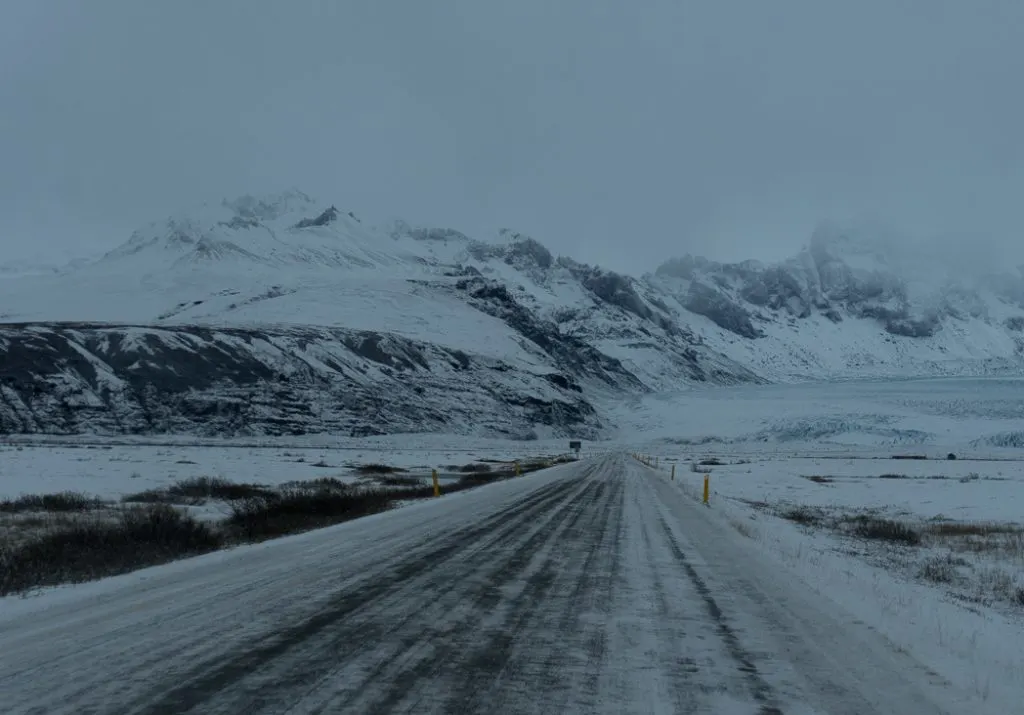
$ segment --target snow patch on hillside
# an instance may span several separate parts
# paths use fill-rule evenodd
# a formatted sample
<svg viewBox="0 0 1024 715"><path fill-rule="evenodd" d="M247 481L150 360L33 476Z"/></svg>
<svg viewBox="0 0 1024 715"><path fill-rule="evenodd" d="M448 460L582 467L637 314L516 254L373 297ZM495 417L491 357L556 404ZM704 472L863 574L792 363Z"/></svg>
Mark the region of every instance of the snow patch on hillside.
<svg viewBox="0 0 1024 715"><path fill-rule="evenodd" d="M538 240L504 229L491 241L482 241L450 228L420 227L400 222L381 228L367 225L352 211L293 190L276 196L249 196L212 203L139 228L124 244L97 259L39 275L12 276L0 282L0 322L33 325L72 352L103 333L96 326L105 323L118 333L118 351L132 351L140 369L149 369L146 350L215 351L229 345L237 364L263 364L269 351L284 365L297 359L328 375L334 368L313 354L279 355L281 331L363 331L416 343L422 350L463 353L476 364L502 365L475 373L499 399L527 399L521 387L540 378L571 392L598 415L647 393L673 392L708 385L907 376L1007 374L1024 367L1024 279L1008 273L979 282L915 255L885 233L852 233L823 225L800 254L773 266L754 261L726 265L690 256L667 261L655 273L636 278L555 255ZM126 365L94 369L115 387ZM61 382L55 375L38 373L31 379L47 387ZM11 354L8 341L5 360L21 365L28 357ZM332 356L348 350L330 336ZM93 326L75 338L75 324ZM89 363L97 354L90 348L81 359ZM59 400L77 400L63 387ZM196 331L219 331L215 337L197 336ZM36 355L22 337L16 343ZM286 348L302 351L302 339Z"/></svg>

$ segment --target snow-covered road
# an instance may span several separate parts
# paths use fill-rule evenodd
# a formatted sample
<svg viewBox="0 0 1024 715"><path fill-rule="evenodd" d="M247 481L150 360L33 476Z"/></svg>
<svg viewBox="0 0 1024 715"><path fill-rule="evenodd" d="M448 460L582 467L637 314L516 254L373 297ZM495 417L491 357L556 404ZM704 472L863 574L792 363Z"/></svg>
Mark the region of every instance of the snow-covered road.
<svg viewBox="0 0 1024 715"><path fill-rule="evenodd" d="M666 478L621 455L579 462L292 538L202 557L93 584L0 604L0 711L7 713L666 713L892 715L975 712L936 677L865 626L858 624L758 557L757 546L717 522Z"/></svg>

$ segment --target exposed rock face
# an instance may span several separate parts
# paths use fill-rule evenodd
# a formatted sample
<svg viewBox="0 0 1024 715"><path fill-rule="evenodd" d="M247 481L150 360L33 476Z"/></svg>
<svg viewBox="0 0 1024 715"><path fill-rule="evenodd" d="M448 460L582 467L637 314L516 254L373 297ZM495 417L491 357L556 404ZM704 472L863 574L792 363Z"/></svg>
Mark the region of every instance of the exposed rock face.
<svg viewBox="0 0 1024 715"><path fill-rule="evenodd" d="M666 261L655 273L656 277L678 281L674 292L687 309L742 337L755 338L763 334L755 325L757 320L769 321L784 318L805 319L819 313L837 324L847 318L867 318L875 321L892 335L917 338L932 337L943 328L943 318L986 317L986 306L976 290L956 280L936 281L929 293L912 299L906 278L879 250L857 244L846 235L831 228L822 228L815 232L807 248L790 260L770 266L754 261L732 264L717 263L700 257L687 256ZM992 281L992 286L1009 302L1024 295L1024 282L1003 276Z"/></svg>
<svg viewBox="0 0 1024 715"><path fill-rule="evenodd" d="M762 335L753 325L750 313L737 302L733 300L722 291L698 281L692 281L688 293L685 298L684 307L691 312L707 317L721 327L745 338L756 338Z"/></svg>
<svg viewBox="0 0 1024 715"><path fill-rule="evenodd" d="M539 242L532 238L516 233L506 231L500 235L509 237L512 241L511 245L506 249L504 259L507 264L518 267L528 266L543 269L548 269L552 267L554 260L549 250Z"/></svg>
<svg viewBox="0 0 1024 715"><path fill-rule="evenodd" d="M47 321L0 325L0 432L183 434L220 435L331 433L358 435L404 432L480 433L526 438L542 427L549 434L596 436L607 426L591 390L627 399L664 387L700 382L728 384L760 380L753 372L707 349L680 321L682 316L636 279L553 256L538 240L508 231L497 244L484 244L451 229L414 229L399 223L387 236L351 243L352 221L334 238L335 225L348 220L333 206L318 213L305 195L295 194L278 201L245 198L223 205L235 213L202 221L182 217L138 232L105 262L157 260L147 283L171 275L175 285L194 286L204 270L236 282L187 295L174 288L150 322L74 323ZM381 272L412 263L419 276L389 289L431 296L443 294L501 322L500 339L513 338L527 353L509 359L384 332L303 325L307 274L323 280L321 270L339 271L338 282L369 278L371 295ZM288 300L290 325L236 324L238 315L276 305ZM553 306L537 297L557 285L577 287L575 303ZM419 319L443 339L447 316L425 314ZM428 254L393 252L409 238ZM281 268L252 281L247 272L268 266ZM510 282L505 266L523 283ZM435 249L456 260L437 259ZM243 280L232 278L236 265ZM485 345L490 334L474 339ZM309 234L322 243L306 243Z"/></svg>
<svg viewBox="0 0 1024 715"><path fill-rule="evenodd" d="M566 370L576 375L593 379L613 388L641 393L648 390L642 382L624 368L619 361L605 355L577 337L570 335L563 335L555 324L538 318L517 302L503 284L481 278L465 278L456 284L457 289L464 292L469 301L481 311L500 319L551 357Z"/></svg>
<svg viewBox="0 0 1024 715"><path fill-rule="evenodd" d="M410 432L472 433L526 438L540 433L588 438L604 434L619 406L651 393L705 384L717 385L899 373L954 375L962 364L986 374L1020 367L1024 355L1024 279L1014 273L987 277L982 286L887 257L884 244L858 241L835 229L821 228L801 253L781 263L719 263L691 256L668 260L653 274L637 278L556 255L534 238L506 229L490 244L449 228L414 228L400 221L384 231L365 226L352 214L294 191L271 197L246 196L142 227L124 244L93 263L0 281L0 360L0 432L250 435L325 433L345 435Z"/></svg>
<svg viewBox="0 0 1024 715"><path fill-rule="evenodd" d="M295 227L300 229L304 228L321 227L326 226L337 220L339 213L335 206L331 206L316 217L309 219L303 219L296 223Z"/></svg>
<svg viewBox="0 0 1024 715"><path fill-rule="evenodd" d="M499 361L375 332L309 328L255 329L185 326L173 327L38 324L0 326L0 433L190 434L212 436L303 434L328 432L354 436L398 432L462 432L528 438L536 425L550 426L557 434L590 437L603 425L572 374L524 374ZM584 356L576 364L586 367Z"/></svg>

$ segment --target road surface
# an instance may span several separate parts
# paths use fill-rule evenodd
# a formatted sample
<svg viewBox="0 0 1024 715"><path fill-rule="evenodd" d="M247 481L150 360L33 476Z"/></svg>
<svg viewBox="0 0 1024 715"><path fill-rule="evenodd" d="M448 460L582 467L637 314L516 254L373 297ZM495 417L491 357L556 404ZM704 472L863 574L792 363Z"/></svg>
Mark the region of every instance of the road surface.
<svg viewBox="0 0 1024 715"><path fill-rule="evenodd" d="M0 605L0 710L4 713L247 713L666 713L892 715L971 712L967 706L953 704L941 680L887 644L879 635L839 614L758 557L756 546L719 522L666 478L624 456L607 456L568 465L288 539L210 555L34 599Z"/></svg>

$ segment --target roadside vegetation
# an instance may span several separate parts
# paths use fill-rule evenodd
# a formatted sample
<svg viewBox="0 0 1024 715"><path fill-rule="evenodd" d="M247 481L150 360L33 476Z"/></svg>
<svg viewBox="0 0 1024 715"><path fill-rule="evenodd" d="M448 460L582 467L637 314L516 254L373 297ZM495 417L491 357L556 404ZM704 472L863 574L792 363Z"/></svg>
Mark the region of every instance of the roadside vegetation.
<svg viewBox="0 0 1024 715"><path fill-rule="evenodd" d="M377 464L355 466L356 480L327 477L272 486L231 482L217 477L194 477L167 486L124 495L118 504L73 492L21 496L0 501L0 597L42 587L93 580L241 544L261 541L319 528L392 509L408 501L434 498L431 474L412 474L404 469ZM442 495L462 491L517 476L514 463L481 462L446 467ZM520 462L520 474L527 474L569 460L565 457L531 459Z"/></svg>
<svg viewBox="0 0 1024 715"><path fill-rule="evenodd" d="M872 511L848 511L803 505L771 505L759 503L751 505L807 529L827 532L860 545L853 547L856 552L888 568L902 570L908 577L943 587L953 598L970 603L988 605L1002 604L1024 609L1024 526L1012 523L934 519L895 518ZM887 474L882 478L898 478Z"/></svg>

